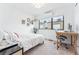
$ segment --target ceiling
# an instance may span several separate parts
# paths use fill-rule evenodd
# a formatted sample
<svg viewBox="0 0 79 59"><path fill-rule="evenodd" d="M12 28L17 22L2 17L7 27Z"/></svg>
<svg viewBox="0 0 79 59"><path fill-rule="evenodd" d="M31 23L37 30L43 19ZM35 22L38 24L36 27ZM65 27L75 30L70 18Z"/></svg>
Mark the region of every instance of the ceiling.
<svg viewBox="0 0 79 59"><path fill-rule="evenodd" d="M40 15L51 12L51 9L53 12L53 10L62 8L70 6L71 6L75 3L48 3L44 4L41 8L35 8L35 6L31 3L14 3L10 5L12 5L12 6L27 14L33 15L36 16Z"/></svg>

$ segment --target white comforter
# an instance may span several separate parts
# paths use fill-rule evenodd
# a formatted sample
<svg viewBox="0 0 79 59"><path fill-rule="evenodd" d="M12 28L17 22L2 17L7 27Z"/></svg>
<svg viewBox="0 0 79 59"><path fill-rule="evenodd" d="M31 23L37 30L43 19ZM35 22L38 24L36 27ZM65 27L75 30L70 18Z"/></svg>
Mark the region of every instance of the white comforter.
<svg viewBox="0 0 79 59"><path fill-rule="evenodd" d="M5 39L6 39L8 43L15 43L13 42L18 43L18 44L21 48L22 46L24 50L24 52L37 45L41 43L43 43L44 39L43 35L30 33L26 34L27 33L16 33L20 36L18 38L17 35L13 33L9 32L8 35L6 32L5 35Z"/></svg>
<svg viewBox="0 0 79 59"><path fill-rule="evenodd" d="M24 52L37 45L41 43L43 43L44 39L43 41L44 37L42 35L38 34L31 34L27 35L23 34L24 35L21 35L18 41L20 43L18 43L20 47L23 47L24 51Z"/></svg>
<svg viewBox="0 0 79 59"><path fill-rule="evenodd" d="M4 35L5 36L5 38L7 40L8 43L13 43L13 42L18 43L20 47L23 47L25 53L25 51L29 50L31 48L43 42L44 39L43 35L40 35L40 34L35 34L31 32L31 28L30 29L26 28L26 26L24 27L22 26L22 28L18 28L18 29L16 28L17 29L10 32L7 32L7 31L3 31L3 35L2 36ZM13 33L17 33L18 34L18 36L16 34ZM19 29L19 30L18 30ZM19 36L19 37L18 37ZM1 41L1 40L0 40Z"/></svg>

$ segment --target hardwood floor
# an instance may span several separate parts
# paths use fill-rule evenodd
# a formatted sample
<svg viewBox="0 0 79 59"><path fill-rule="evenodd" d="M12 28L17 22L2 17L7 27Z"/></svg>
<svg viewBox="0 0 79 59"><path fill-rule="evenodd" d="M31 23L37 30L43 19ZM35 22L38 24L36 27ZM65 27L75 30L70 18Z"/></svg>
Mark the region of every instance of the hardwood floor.
<svg viewBox="0 0 79 59"><path fill-rule="evenodd" d="M44 44L39 45L35 47L24 53L26 55L73 55L75 54L71 51L73 50L64 49L66 48L62 47L57 50L57 47L55 43L54 45L54 41L45 40L44 43ZM78 49L79 49L79 48L78 47Z"/></svg>

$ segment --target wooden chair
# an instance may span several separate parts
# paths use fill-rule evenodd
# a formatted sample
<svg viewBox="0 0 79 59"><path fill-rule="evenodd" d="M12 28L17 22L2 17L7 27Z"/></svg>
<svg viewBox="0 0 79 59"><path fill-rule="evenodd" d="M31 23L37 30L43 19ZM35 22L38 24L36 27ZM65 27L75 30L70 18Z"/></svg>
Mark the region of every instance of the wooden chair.
<svg viewBox="0 0 79 59"><path fill-rule="evenodd" d="M58 38L57 41L57 49L61 46L63 45L67 50L69 48L71 43L70 42L68 39L68 37L63 35L58 36L60 37L56 37Z"/></svg>

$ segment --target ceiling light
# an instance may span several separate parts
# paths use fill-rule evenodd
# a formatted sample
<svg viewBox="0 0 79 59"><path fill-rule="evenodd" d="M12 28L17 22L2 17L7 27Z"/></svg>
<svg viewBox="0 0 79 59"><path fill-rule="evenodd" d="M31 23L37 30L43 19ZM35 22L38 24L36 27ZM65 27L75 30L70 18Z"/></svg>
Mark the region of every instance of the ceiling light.
<svg viewBox="0 0 79 59"><path fill-rule="evenodd" d="M34 3L32 4L36 7L34 8L40 8L44 6L44 3Z"/></svg>

